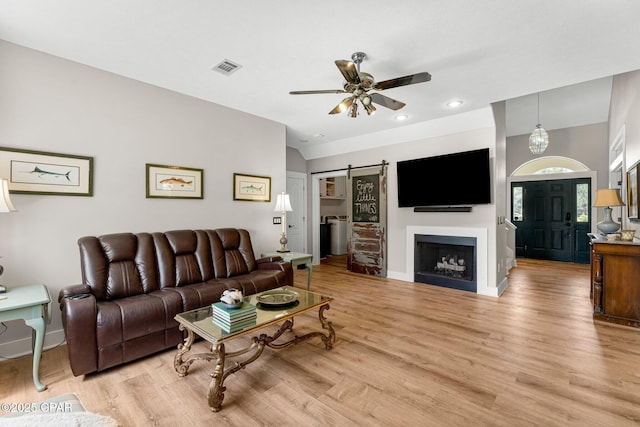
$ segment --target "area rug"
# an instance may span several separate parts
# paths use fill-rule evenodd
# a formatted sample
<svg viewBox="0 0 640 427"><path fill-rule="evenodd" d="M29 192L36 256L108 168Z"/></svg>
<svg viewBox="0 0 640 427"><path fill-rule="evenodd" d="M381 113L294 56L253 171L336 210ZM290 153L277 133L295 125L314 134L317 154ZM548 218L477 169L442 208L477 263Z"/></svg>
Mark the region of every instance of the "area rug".
<svg viewBox="0 0 640 427"><path fill-rule="evenodd" d="M0 417L0 427L38 427L42 426L73 427L117 427L120 425L113 418L95 413L87 412L75 394L66 394L49 399L44 401L31 404L28 412L12 412Z"/></svg>
<svg viewBox="0 0 640 427"><path fill-rule="evenodd" d="M74 412L70 413L46 413L23 415L17 417L5 418L0 418L0 426L5 427L49 427L53 426L62 427L118 427L117 421L112 418L98 414L89 412Z"/></svg>

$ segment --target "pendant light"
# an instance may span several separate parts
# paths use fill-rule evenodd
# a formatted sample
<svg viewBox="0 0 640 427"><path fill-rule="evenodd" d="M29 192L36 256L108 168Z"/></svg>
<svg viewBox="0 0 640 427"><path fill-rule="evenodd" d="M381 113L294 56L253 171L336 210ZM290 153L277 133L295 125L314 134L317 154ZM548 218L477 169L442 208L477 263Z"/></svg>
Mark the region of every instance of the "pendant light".
<svg viewBox="0 0 640 427"><path fill-rule="evenodd" d="M546 149L549 143L549 139L548 134L545 130L540 123L540 118L539 109L540 111L539 92L537 96L538 106L538 123L529 138L529 147L530 151L534 154L542 154Z"/></svg>

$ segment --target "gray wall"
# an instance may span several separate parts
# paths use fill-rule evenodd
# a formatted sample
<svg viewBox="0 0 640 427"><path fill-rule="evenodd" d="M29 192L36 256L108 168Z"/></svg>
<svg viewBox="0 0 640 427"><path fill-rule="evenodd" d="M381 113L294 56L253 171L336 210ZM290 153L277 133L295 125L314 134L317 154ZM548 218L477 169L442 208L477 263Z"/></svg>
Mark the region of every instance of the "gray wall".
<svg viewBox="0 0 640 427"><path fill-rule="evenodd" d="M470 226L487 227L489 236L489 251L488 282L489 286L496 286L495 265L496 258L495 237L495 204L474 206L472 213L414 213L411 208L398 208L397 199L396 161L489 147L492 158L495 154L494 149L496 139L494 127L419 140L317 159L307 161L309 173L345 168L350 164L354 167L373 164L380 164L383 159L389 162L388 171L388 213L387 217L388 223L387 233L388 237L388 268L390 277L401 277L406 270L406 229L408 225L419 226ZM309 227L309 247L312 247L312 233ZM309 175L308 183L312 183Z"/></svg>
<svg viewBox="0 0 640 427"><path fill-rule="evenodd" d="M288 171L294 172L307 173L307 166L306 161L297 149L289 147L287 147L286 152L286 166Z"/></svg>
<svg viewBox="0 0 640 427"><path fill-rule="evenodd" d="M559 156L571 158L581 162L591 169L598 172L597 188L606 188L608 184L608 150L607 146L608 134L608 122L548 131L550 143L548 147L542 155L535 155L530 152L528 145L529 134L508 137L506 155L506 173L509 177L518 166L542 156Z"/></svg>
<svg viewBox="0 0 640 427"><path fill-rule="evenodd" d="M609 144L613 143L620 130L624 127L625 137L625 164L623 169L626 171L632 166L640 161L640 70L614 76L613 83L611 104L609 120L609 129L608 138ZM640 231L640 224L629 222L627 216L626 209L623 209L623 228L635 229L637 238ZM626 187L626 179L623 178L624 187L622 193L623 201L627 202Z"/></svg>
<svg viewBox="0 0 640 427"><path fill-rule="evenodd" d="M256 253L274 249L279 238L279 227L272 225L273 203L233 201L233 172L272 177L272 194L284 191L286 183L285 127L280 124L8 43L0 41L0 146L94 157L94 197L84 197L29 195L12 195L18 212L0 215L0 254L5 271L1 281L10 287L44 282L55 301L62 286L80 283L81 278L77 239L82 236L119 232L163 231L182 228L240 227L250 231ZM204 200L145 199L145 163L204 168ZM15 339L18 347L29 349L30 331L20 322L9 322L9 330L0 338L0 355L16 354L3 346ZM61 331L58 307L53 303L53 322L48 328L49 332Z"/></svg>

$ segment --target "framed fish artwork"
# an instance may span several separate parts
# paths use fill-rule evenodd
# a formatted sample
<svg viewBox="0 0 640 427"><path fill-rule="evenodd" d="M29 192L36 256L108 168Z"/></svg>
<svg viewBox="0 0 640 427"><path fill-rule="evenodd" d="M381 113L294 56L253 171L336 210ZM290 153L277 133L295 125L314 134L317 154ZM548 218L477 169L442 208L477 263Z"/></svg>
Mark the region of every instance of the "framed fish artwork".
<svg viewBox="0 0 640 427"><path fill-rule="evenodd" d="M178 198L203 199L203 169L192 168L151 164L146 164L146 198Z"/></svg>
<svg viewBox="0 0 640 427"><path fill-rule="evenodd" d="M0 147L0 177L7 178L10 193L25 194L87 196L93 196L93 157L82 156Z"/></svg>
<svg viewBox="0 0 640 427"><path fill-rule="evenodd" d="M250 201L267 202L271 202L271 177L257 176L234 173L234 200Z"/></svg>

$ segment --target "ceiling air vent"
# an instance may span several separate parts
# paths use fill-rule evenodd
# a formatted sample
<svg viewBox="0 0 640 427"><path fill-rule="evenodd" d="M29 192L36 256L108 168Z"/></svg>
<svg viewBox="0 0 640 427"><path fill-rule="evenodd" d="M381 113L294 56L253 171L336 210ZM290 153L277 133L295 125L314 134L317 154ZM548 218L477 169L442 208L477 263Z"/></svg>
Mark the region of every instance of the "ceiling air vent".
<svg viewBox="0 0 640 427"><path fill-rule="evenodd" d="M227 59L224 59L224 60L213 67L213 70L225 75L230 75L242 67L242 66Z"/></svg>

